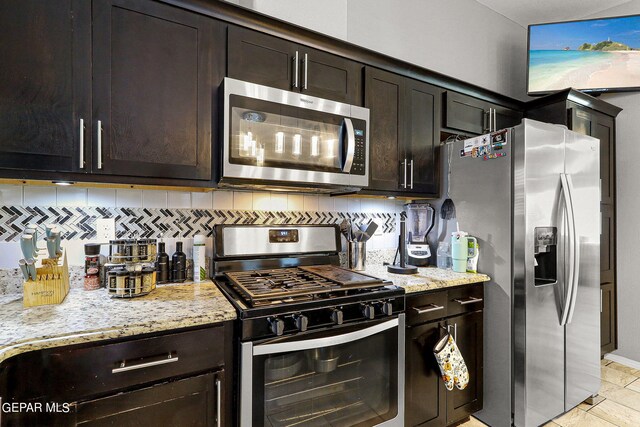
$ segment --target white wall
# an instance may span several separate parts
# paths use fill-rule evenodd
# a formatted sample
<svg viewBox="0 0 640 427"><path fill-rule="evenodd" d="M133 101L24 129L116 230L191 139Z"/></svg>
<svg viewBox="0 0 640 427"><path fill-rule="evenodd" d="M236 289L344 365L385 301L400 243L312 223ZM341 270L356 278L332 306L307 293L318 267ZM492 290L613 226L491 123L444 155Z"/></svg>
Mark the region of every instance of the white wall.
<svg viewBox="0 0 640 427"><path fill-rule="evenodd" d="M638 260L634 253L640 238L640 224L638 212L640 212L640 200L638 196L638 186L640 182L640 169L636 164L640 156L640 145L639 141L640 131L640 93L627 93L625 94L610 94L602 95L601 99L624 109L616 119L616 136L617 224L617 269L618 349L615 354L640 362L640 317L638 313L638 304L640 304L640 287L638 283L637 265ZM634 0L623 5L609 9L587 18L640 14L640 0Z"/></svg>
<svg viewBox="0 0 640 427"><path fill-rule="evenodd" d="M526 29L510 20L473 0L426 1L422 0L325 0L320 2L313 0L230 0L236 3L274 17L338 38L477 85L503 94L522 99L525 95Z"/></svg>

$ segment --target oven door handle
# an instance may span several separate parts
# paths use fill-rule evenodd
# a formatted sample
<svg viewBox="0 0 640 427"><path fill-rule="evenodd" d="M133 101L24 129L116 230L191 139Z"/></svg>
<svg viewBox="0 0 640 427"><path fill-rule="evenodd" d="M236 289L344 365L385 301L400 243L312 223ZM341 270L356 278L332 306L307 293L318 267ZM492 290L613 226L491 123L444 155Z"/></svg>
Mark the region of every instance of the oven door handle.
<svg viewBox="0 0 640 427"><path fill-rule="evenodd" d="M300 351L333 346L347 343L359 340L399 326L399 319L395 318L390 320L364 329L358 330L340 335L307 340L257 345L253 347L253 356L275 354L296 351Z"/></svg>
<svg viewBox="0 0 640 427"><path fill-rule="evenodd" d="M343 173L350 173L352 166L355 154L355 134L353 124L350 118L343 118L343 125L346 132L347 145L344 165L342 169Z"/></svg>

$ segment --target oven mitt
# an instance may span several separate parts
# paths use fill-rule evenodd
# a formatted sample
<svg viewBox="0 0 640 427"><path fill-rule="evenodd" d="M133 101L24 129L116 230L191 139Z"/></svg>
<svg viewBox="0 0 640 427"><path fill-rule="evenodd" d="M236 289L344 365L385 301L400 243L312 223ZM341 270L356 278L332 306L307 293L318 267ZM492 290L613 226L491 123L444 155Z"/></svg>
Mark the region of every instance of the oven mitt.
<svg viewBox="0 0 640 427"><path fill-rule="evenodd" d="M468 370L461 354L452 336L447 332L436 344L433 349L433 352L440 369L445 386L449 391L453 390L454 384L460 391L467 387L469 380Z"/></svg>

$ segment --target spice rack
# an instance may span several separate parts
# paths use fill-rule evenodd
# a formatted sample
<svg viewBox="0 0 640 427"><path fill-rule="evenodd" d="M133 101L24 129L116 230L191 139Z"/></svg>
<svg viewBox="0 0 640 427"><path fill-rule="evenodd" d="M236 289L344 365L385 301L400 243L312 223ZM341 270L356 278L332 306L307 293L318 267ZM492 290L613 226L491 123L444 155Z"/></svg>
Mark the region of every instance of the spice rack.
<svg viewBox="0 0 640 427"><path fill-rule="evenodd" d="M56 258L46 258L41 261L42 267L36 268L36 280L30 280L24 281L23 288L23 305L25 308L30 307L62 303L69 292L69 285L70 279L67 261L66 252L63 252L63 254Z"/></svg>
<svg viewBox="0 0 640 427"><path fill-rule="evenodd" d="M106 287L112 298L133 298L147 295L155 289L157 281L154 263L156 256L156 239L118 239L109 242L108 267L105 272L107 276Z"/></svg>

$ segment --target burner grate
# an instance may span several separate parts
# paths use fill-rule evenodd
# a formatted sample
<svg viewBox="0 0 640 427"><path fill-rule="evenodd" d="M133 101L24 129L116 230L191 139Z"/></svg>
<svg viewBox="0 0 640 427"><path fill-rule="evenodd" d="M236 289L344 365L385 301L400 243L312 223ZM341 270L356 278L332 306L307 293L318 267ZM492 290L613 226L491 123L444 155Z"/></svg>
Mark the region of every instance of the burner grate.
<svg viewBox="0 0 640 427"><path fill-rule="evenodd" d="M233 286L252 306L293 302L325 297L330 297L332 293L370 287L379 287L383 281L373 277L356 273L332 265L321 265L323 266L284 268L224 273Z"/></svg>

